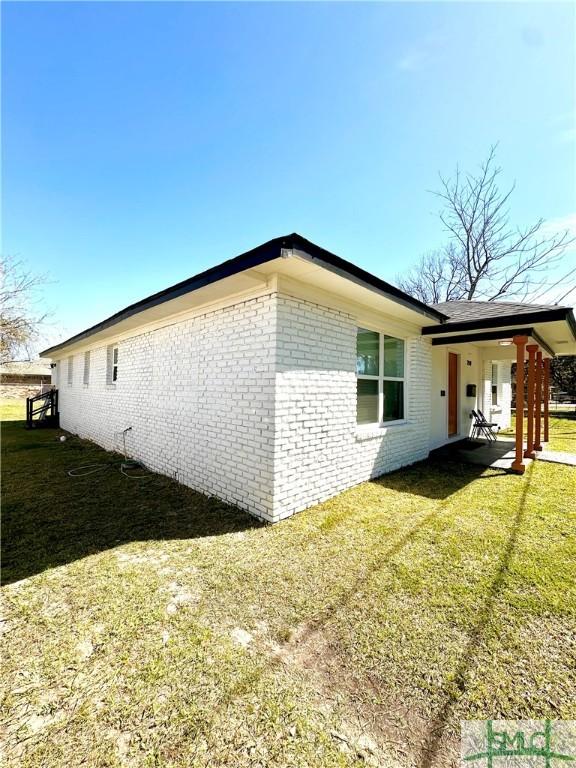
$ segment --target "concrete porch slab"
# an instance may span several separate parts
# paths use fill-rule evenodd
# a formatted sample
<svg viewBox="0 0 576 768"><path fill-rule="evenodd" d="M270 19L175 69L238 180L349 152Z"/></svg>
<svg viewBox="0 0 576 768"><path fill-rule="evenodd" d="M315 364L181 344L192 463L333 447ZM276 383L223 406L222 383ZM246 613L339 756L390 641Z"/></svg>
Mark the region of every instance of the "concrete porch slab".
<svg viewBox="0 0 576 768"><path fill-rule="evenodd" d="M459 453L462 459L469 463L478 464L483 466L497 468L507 470L511 470L512 464L515 458L515 439L499 438L497 440L489 442L481 441L473 441L481 444L477 447L470 445L471 441L466 441L469 447L463 446L459 449ZM524 459L523 463L527 466L531 463L532 459Z"/></svg>
<svg viewBox="0 0 576 768"><path fill-rule="evenodd" d="M541 461L563 464L571 466L576 466L576 454L567 452L557 451L549 451L545 450L537 454L537 459Z"/></svg>
<svg viewBox="0 0 576 768"><path fill-rule="evenodd" d="M515 442L513 438L499 438L495 441L473 440L463 440L451 445L446 445L432 453L436 456L445 456L468 463L510 471L515 457ZM524 463L527 467L531 463L532 459L523 459Z"/></svg>
<svg viewBox="0 0 576 768"><path fill-rule="evenodd" d="M496 440L488 442L484 440L473 440L467 439L446 445L432 452L432 455L438 457L445 456L468 463L510 471L515 457L515 438L500 437ZM565 452L544 450L535 454L537 460L572 466L576 466L576 454ZM524 458L523 463L527 466L531 463L532 459Z"/></svg>

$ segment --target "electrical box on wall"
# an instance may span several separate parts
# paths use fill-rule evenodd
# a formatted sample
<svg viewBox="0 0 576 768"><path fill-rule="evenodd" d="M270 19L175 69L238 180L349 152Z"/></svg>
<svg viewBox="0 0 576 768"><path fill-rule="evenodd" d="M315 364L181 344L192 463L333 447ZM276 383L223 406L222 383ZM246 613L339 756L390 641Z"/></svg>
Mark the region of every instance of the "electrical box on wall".
<svg viewBox="0 0 576 768"><path fill-rule="evenodd" d="M466 387L466 396L471 398L475 398L476 396L476 391L477 389L476 384L467 384Z"/></svg>

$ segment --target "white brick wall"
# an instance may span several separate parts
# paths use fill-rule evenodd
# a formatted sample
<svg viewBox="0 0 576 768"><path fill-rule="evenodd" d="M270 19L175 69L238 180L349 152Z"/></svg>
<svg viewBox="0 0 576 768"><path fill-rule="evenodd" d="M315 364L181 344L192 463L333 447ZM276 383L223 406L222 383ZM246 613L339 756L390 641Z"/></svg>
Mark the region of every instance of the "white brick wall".
<svg viewBox="0 0 576 768"><path fill-rule="evenodd" d="M483 402L483 413L489 420L499 425L502 430L510 427L511 421L511 363L508 361L500 361L484 360L482 388L484 397ZM497 379L498 393L497 398L498 406L492 406L492 365L497 365Z"/></svg>
<svg viewBox="0 0 576 768"><path fill-rule="evenodd" d="M274 468L274 517L279 520L356 484L424 458L428 455L430 418L431 344L421 337L407 339L407 362L406 423L375 429L358 428L356 422L356 320L352 315L282 295L278 299L278 320Z"/></svg>
<svg viewBox="0 0 576 768"><path fill-rule="evenodd" d="M276 315L274 297L265 296L119 341L119 376L115 385L107 384L107 345L91 350L89 386L82 384L84 350L74 356L73 385L67 385L67 362L59 362L58 380L62 428L93 440L108 449L122 449L121 431L132 426L125 438L129 455L142 461L149 467L203 492L220 497L266 519L272 519L273 400L274 375L273 370Z"/></svg>
<svg viewBox="0 0 576 768"><path fill-rule="evenodd" d="M356 320L352 315L295 298L270 294L119 341L119 376L115 385L107 384L107 344L91 350L89 385L83 384L84 348L74 356L72 386L67 383L67 361L59 361L57 374L62 427L111 449L122 450L122 430L133 427L126 435L127 453L154 469L203 492L220 497L268 521L279 520L365 480L427 457L430 425L431 342L419 336L407 339L406 423L376 430L356 427Z"/></svg>
<svg viewBox="0 0 576 768"><path fill-rule="evenodd" d="M484 360L481 383L482 395L482 412L488 420L492 420L492 395L491 391L492 381L492 360Z"/></svg>
<svg viewBox="0 0 576 768"><path fill-rule="evenodd" d="M502 429L510 428L511 422L512 389L511 384L511 363L507 362L499 362L499 400L502 409L499 422Z"/></svg>

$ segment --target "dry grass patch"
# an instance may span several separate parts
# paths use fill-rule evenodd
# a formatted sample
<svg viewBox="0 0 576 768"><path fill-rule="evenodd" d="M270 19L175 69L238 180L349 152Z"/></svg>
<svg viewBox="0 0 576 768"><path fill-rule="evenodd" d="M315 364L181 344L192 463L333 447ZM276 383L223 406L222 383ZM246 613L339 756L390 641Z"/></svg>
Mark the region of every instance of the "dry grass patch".
<svg viewBox="0 0 576 768"><path fill-rule="evenodd" d="M558 465L533 465L523 478L470 466L422 464L362 485L277 526L264 526L233 508L156 475L142 482L129 480L112 468L94 477L70 478L66 469L93 461L110 461L110 455L77 437L60 444L53 430L26 432L18 422L4 427L4 592L7 611L3 685L7 754L13 765L55 767L66 763L109 766L349 766L369 763L386 766L453 765L460 717L573 717L575 592L574 506L576 470Z"/></svg>

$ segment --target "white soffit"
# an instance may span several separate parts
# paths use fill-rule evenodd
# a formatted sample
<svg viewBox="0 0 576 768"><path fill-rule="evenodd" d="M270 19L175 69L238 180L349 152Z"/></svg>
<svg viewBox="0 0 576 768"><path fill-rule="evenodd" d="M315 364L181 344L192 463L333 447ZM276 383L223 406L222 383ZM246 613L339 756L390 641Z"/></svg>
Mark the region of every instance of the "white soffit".
<svg viewBox="0 0 576 768"><path fill-rule="evenodd" d="M136 313L109 326L86 336L64 347L62 351L58 350L54 357L65 357L80 348L91 347L105 340L122 336L141 328L145 331L145 326L153 325L164 320L169 321L181 314L192 312L196 309L223 301L228 297L261 289L266 287L266 279L257 272L249 270L223 279Z"/></svg>
<svg viewBox="0 0 576 768"><path fill-rule="evenodd" d="M533 323L523 321L522 314L518 314L516 323L495 328L477 329L468 329L464 331L458 331L428 334L428 338L435 339L441 339L447 337L458 337L464 343L467 336L484 332L501 332L502 339L511 338L508 331L524 328L532 328L538 336L549 345L556 355L576 355L576 343L571 330L567 322L563 320L557 320L547 323L543 322ZM472 341L469 343L482 348L499 346L497 339L478 341ZM531 339L528 343L538 343Z"/></svg>
<svg viewBox="0 0 576 768"><path fill-rule="evenodd" d="M396 319L405 321L420 327L433 324L435 319L401 303L393 297L388 297L374 288L365 286L321 266L312 263L307 259L294 254L286 258L276 259L258 267L259 272L267 274L276 273L299 281L311 289L315 288L354 303L362 307L389 315Z"/></svg>

